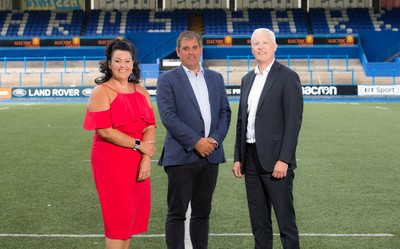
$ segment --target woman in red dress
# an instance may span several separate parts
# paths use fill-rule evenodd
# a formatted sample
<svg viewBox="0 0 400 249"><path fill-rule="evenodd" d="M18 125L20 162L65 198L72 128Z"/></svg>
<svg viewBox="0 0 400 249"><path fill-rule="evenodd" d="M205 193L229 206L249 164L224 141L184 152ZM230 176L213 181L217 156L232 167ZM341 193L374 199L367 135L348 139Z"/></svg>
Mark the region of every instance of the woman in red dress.
<svg viewBox="0 0 400 249"><path fill-rule="evenodd" d="M150 179L151 159L155 151L154 141L155 137L155 119L150 97L146 89L142 86L138 85L140 73L139 65L134 47L130 41L117 39L111 42L106 48L106 59L100 63L100 71L105 75L95 80L98 85L94 88L88 101L84 124L84 128L88 130L95 130L92 147L91 158L92 171L102 210L107 249L129 249L130 239L133 235L147 231L150 214L151 196Z"/></svg>

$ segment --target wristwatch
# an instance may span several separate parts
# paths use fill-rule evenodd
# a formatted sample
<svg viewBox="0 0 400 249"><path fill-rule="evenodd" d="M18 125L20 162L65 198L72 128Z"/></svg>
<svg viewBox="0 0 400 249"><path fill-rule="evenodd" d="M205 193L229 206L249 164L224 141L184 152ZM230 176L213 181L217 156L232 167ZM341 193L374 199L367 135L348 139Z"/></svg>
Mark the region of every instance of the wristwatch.
<svg viewBox="0 0 400 249"><path fill-rule="evenodd" d="M135 144L133 148L131 149L135 150L139 149L141 141L138 139L136 139L135 142Z"/></svg>

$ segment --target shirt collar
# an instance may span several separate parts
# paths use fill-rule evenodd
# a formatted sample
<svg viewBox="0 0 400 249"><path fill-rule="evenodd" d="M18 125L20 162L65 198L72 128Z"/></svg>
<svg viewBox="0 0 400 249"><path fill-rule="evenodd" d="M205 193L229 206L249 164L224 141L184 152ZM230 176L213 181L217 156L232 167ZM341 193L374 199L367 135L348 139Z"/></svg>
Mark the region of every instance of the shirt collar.
<svg viewBox="0 0 400 249"><path fill-rule="evenodd" d="M194 72L183 65L182 66L183 68L186 73L189 73L194 74ZM199 68L199 73L200 71L203 75L204 74L204 70L202 66L201 65L200 63Z"/></svg>
<svg viewBox="0 0 400 249"><path fill-rule="evenodd" d="M270 70L275 60L275 58L271 63L270 65L269 65L264 69L262 74L261 73L259 70L259 69L258 65L256 65L254 73L257 75L263 75L268 73Z"/></svg>

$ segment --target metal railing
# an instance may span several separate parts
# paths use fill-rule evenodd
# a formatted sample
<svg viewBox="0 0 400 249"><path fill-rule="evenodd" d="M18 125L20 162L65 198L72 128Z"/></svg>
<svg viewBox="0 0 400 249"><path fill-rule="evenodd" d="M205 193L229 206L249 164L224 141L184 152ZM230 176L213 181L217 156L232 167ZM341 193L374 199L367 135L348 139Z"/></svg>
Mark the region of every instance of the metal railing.
<svg viewBox="0 0 400 249"><path fill-rule="evenodd" d="M48 72L49 64L57 62L57 67L59 70L61 65L61 72L67 72L71 70L69 64L74 62L78 62L82 64L82 68L77 70L80 72L86 72L88 68L87 64L89 60L90 61L95 61L97 62L105 58L102 56L89 56L69 57L65 56L61 57L43 57L0 57L0 61L3 65L3 72L7 74L7 70L10 70L10 64L14 63L18 63L19 66L17 68L22 68L22 72L27 73L27 70L29 70L29 63L36 63L37 66L39 62L42 63L42 72L44 73ZM11 67L11 69L15 67Z"/></svg>
<svg viewBox="0 0 400 249"><path fill-rule="evenodd" d="M359 59L350 58L346 55L327 55L323 57L314 58L309 55L297 56L286 55L284 56L276 56L277 60L296 71L300 76L303 85L312 85L316 84L323 85L346 84L346 85L369 84L393 84L400 83L400 78L396 77L396 73L395 71L391 77L380 77L373 75L371 77L367 77L364 72L363 68ZM227 84L230 84L238 80L232 80L232 75L239 73L243 75L254 68L256 63L253 56L228 56L226 62L226 70L220 70L224 75L227 80ZM240 67L238 67L238 62L240 63Z"/></svg>
<svg viewBox="0 0 400 249"><path fill-rule="evenodd" d="M99 61L104 59L104 57L95 57L83 56L81 57L24 57L20 58L16 57L4 57L0 58L0 87L63 86L86 86L95 85L94 78L101 76L99 69ZM365 84L400 84L399 77L366 77L359 59L351 59L346 56L327 56L324 58L313 58L306 56L300 58L287 55L289 56L277 56L277 60L296 71L300 76L303 85L323 85L344 84L348 85ZM220 72L222 74L227 85L236 85L240 84L241 78L249 71L253 69L255 65L255 59L251 56L228 56L226 60L203 61L204 66ZM153 77L164 71L155 72L142 70L142 74L143 84L149 86L156 85L156 78Z"/></svg>

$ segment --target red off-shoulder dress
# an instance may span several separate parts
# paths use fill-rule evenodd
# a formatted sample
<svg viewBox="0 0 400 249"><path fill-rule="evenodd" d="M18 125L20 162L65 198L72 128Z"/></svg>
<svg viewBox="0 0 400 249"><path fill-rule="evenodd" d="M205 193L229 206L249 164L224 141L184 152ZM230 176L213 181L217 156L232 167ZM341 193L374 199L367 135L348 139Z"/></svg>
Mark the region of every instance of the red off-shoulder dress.
<svg viewBox="0 0 400 249"><path fill-rule="evenodd" d="M139 151L124 147L118 146L106 141L95 132L92 145L91 160L92 171L101 206L104 223L104 230L106 238L125 240L136 234L147 232L150 214L151 198L151 192L150 179L140 182L137 181L138 166L141 159L141 155ZM91 112L87 110L84 122L84 128L88 130L92 130L100 128L113 128L125 133L134 138L142 139L144 129L150 125L155 125L155 118L153 110L148 104L147 97L136 91L128 94L118 93L116 97L111 104L109 110L97 112Z"/></svg>

